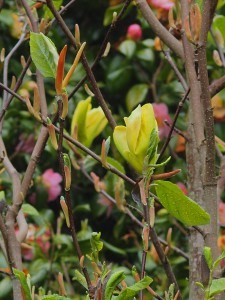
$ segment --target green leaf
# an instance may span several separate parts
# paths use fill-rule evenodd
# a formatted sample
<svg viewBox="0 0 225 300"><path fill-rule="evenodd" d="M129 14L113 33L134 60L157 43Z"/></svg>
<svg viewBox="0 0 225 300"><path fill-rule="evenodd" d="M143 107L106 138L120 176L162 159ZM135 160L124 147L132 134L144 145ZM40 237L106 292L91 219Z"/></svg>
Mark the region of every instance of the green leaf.
<svg viewBox="0 0 225 300"><path fill-rule="evenodd" d="M120 45L118 49L119 49L119 51L127 57L130 58L134 55L136 48L136 43L134 41L130 40L126 40L124 41L120 44Z"/></svg>
<svg viewBox="0 0 225 300"><path fill-rule="evenodd" d="M47 295L40 298L42 299L39 300L71 300L71 298L66 297L58 295L59 294L55 294L51 295Z"/></svg>
<svg viewBox="0 0 225 300"><path fill-rule="evenodd" d="M90 240L91 246L93 253L92 251L92 256L95 261L98 262L98 254L103 248L103 243L101 240L100 242L101 232L97 233L98 232L93 232Z"/></svg>
<svg viewBox="0 0 225 300"><path fill-rule="evenodd" d="M129 90L126 96L126 105L129 112L133 112L132 111L136 106L144 101L147 95L148 91L149 88L147 84L139 84L132 86Z"/></svg>
<svg viewBox="0 0 225 300"><path fill-rule="evenodd" d="M84 276L77 270L74 271L75 275L72 279L78 281L86 290L88 289L86 280Z"/></svg>
<svg viewBox="0 0 225 300"><path fill-rule="evenodd" d="M170 213L176 218L188 226L201 225L210 223L210 217L208 213L195 202L191 199L183 194L179 187L171 182L158 180L159 181L155 181L156 185L155 187L157 195L161 203L167 210Z"/></svg>
<svg viewBox="0 0 225 300"><path fill-rule="evenodd" d="M0 191L0 201L4 201L5 199L5 192L4 191Z"/></svg>
<svg viewBox="0 0 225 300"><path fill-rule="evenodd" d="M127 255L127 252L124 250L120 248L116 247L113 245L111 245L111 244L104 241L104 247L109 250L120 255L125 256Z"/></svg>
<svg viewBox="0 0 225 300"><path fill-rule="evenodd" d="M169 299L167 300L173 300L174 298L174 294L175 284L173 283L174 284L170 284L168 292L168 297Z"/></svg>
<svg viewBox="0 0 225 300"><path fill-rule="evenodd" d="M121 292L119 296L114 299L116 300L128 300L133 298L139 291L144 289L150 285L153 280L149 277L147 276L143 278L143 279L131 286L126 288L126 289Z"/></svg>
<svg viewBox="0 0 225 300"><path fill-rule="evenodd" d="M107 162L114 167L118 169L121 173L125 174L125 170L123 166L118 161L111 157L107 157Z"/></svg>
<svg viewBox="0 0 225 300"><path fill-rule="evenodd" d="M219 29L219 31L220 31L222 35L224 40L225 40L225 29L224 31L225 25L225 16L221 15L219 15L214 18L213 27L215 29Z"/></svg>
<svg viewBox="0 0 225 300"><path fill-rule="evenodd" d="M212 251L210 247L204 247L204 256L207 264L210 270L212 269Z"/></svg>
<svg viewBox="0 0 225 300"><path fill-rule="evenodd" d="M210 287L210 296L220 293L223 291L225 291L225 278L219 278L221 279L216 279L212 280L212 283Z"/></svg>
<svg viewBox="0 0 225 300"><path fill-rule="evenodd" d="M58 57L59 57L55 46L53 42L47 37L42 33L38 34L38 33L31 32L30 35L30 46L31 56L34 63L37 69L41 72L44 77L50 77L55 78L56 76L56 72L58 61Z"/></svg>
<svg viewBox="0 0 225 300"><path fill-rule="evenodd" d="M51 11L50 10L47 6L48 5L44 5L44 18L47 19L52 19L54 17ZM62 5L63 0L52 0L52 2L54 6L57 10L59 10L61 5Z"/></svg>
<svg viewBox="0 0 225 300"><path fill-rule="evenodd" d="M217 9L219 9L225 5L225 0L219 0L218 2Z"/></svg>
<svg viewBox="0 0 225 300"><path fill-rule="evenodd" d="M39 213L36 208L29 204L24 204L23 203L22 208L23 213L33 216L39 216Z"/></svg>
<svg viewBox="0 0 225 300"><path fill-rule="evenodd" d="M29 287L27 279L26 277L24 273L24 272L21 271L17 269L13 268L13 272L16 277L17 277L21 284L24 294L26 298L26 300L32 300L30 286Z"/></svg>
<svg viewBox="0 0 225 300"><path fill-rule="evenodd" d="M136 56L141 60L148 61L150 62L154 60L154 54L153 50L149 48L144 48L146 49L142 49L137 52Z"/></svg>
<svg viewBox="0 0 225 300"><path fill-rule="evenodd" d="M113 292L118 284L123 280L124 280L126 276L125 277L124 271L119 271L114 273L110 276L110 277L106 285L104 296L104 300L111 300L113 293Z"/></svg>
<svg viewBox="0 0 225 300"><path fill-rule="evenodd" d="M225 249L220 256L214 261L213 265L213 269L215 269L219 264L221 260L225 258Z"/></svg>

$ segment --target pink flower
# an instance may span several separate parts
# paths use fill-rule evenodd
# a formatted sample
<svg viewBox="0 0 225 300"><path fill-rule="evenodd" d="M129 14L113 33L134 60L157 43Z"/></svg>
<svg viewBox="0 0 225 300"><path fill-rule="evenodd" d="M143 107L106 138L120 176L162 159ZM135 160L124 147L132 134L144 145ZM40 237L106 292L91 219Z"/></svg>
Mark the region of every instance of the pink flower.
<svg viewBox="0 0 225 300"><path fill-rule="evenodd" d="M42 181L45 187L47 188L48 192L48 201L52 201L56 199L60 194L61 193L61 189L60 182L62 182L62 176L58 173L53 171L53 169L48 169L43 173L42 177Z"/></svg>
<svg viewBox="0 0 225 300"><path fill-rule="evenodd" d="M221 226L225 226L225 203L223 203L222 200L219 204L219 222Z"/></svg>
<svg viewBox="0 0 225 300"><path fill-rule="evenodd" d="M182 191L186 196L188 193L187 187L181 182L178 182L176 183L177 185Z"/></svg>
<svg viewBox="0 0 225 300"><path fill-rule="evenodd" d="M135 41L139 41L141 39L142 35L142 29L140 25L138 24L133 24L129 26L127 30L127 37Z"/></svg>
<svg viewBox="0 0 225 300"><path fill-rule="evenodd" d="M161 9L168 10L172 7L174 6L174 1L172 0L147 0L147 2L155 8L157 9Z"/></svg>
<svg viewBox="0 0 225 300"><path fill-rule="evenodd" d="M159 131L159 135L160 139L161 139L168 136L170 129L164 122L164 120L166 120L170 123L172 123L168 112L168 108L166 104L162 103L156 104L158 103L153 103L153 107L155 115L158 125Z"/></svg>
<svg viewBox="0 0 225 300"><path fill-rule="evenodd" d="M28 226L28 231L25 243L22 244L22 254L24 259L30 261L34 259L35 257L35 247L39 247L44 254L48 254L51 245L50 242L51 233L49 229L47 228L43 233L43 228L39 227L35 224L30 223ZM18 227L16 227L15 230L16 234L18 234Z"/></svg>

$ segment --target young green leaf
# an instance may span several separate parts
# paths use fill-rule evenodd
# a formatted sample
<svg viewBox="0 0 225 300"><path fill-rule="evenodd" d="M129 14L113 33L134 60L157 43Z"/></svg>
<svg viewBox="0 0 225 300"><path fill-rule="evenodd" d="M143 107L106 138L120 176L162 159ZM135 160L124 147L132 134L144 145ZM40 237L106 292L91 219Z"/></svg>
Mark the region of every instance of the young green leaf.
<svg viewBox="0 0 225 300"><path fill-rule="evenodd" d="M30 46L31 56L34 63L37 69L41 72L44 77L50 77L55 78L56 76L56 72L58 61L59 56L57 52L56 48L53 42L46 36L42 33L38 34L38 33L31 32L30 35Z"/></svg>
<svg viewBox="0 0 225 300"><path fill-rule="evenodd" d="M214 295L222 292L225 291L225 278L219 278L221 279L216 279L212 280L212 283L210 287L210 296L213 296Z"/></svg>
<svg viewBox="0 0 225 300"><path fill-rule="evenodd" d="M113 273L110 277L106 285L104 296L104 299L107 300L111 300L113 293L113 292L118 284L123 280L124 280L126 276L125 277L124 271L120 271Z"/></svg>
<svg viewBox="0 0 225 300"><path fill-rule="evenodd" d="M215 269L217 267L221 260L225 258L225 249L220 256L214 261L213 265L213 269Z"/></svg>
<svg viewBox="0 0 225 300"><path fill-rule="evenodd" d="M29 287L26 276L25 277L25 273L17 269L13 268L13 272L16 277L17 277L21 284L24 294L26 298L26 300L32 300L30 287Z"/></svg>
<svg viewBox="0 0 225 300"><path fill-rule="evenodd" d="M147 95L149 88L150 87L146 84L139 84L132 86L129 90L126 96L126 105L129 112L133 112L132 111L136 106L144 101Z"/></svg>
<svg viewBox="0 0 225 300"><path fill-rule="evenodd" d="M133 299L133 298L139 291L144 289L149 286L152 282L153 281L151 277L145 276L143 279L131 286L126 288L126 289L121 292L119 296L114 299L117 300L126 300Z"/></svg>
<svg viewBox="0 0 225 300"><path fill-rule="evenodd" d="M100 240L101 234L101 232L97 233L98 232L93 232L90 240L91 246L93 253L92 251L92 256L94 260L94 261L98 262L98 253L102 250L103 246L103 242Z"/></svg>
<svg viewBox="0 0 225 300"><path fill-rule="evenodd" d="M204 247L204 256L207 264L210 270L212 269L212 251L210 247Z"/></svg>
<svg viewBox="0 0 225 300"><path fill-rule="evenodd" d="M167 300L173 300L174 298L174 294L175 284L173 283L174 284L170 284L168 292L168 295L169 299Z"/></svg>
<svg viewBox="0 0 225 300"><path fill-rule="evenodd" d="M130 40L126 40L122 42L119 47L118 50L127 57L130 58L134 55L136 48L136 43L134 41Z"/></svg>
<svg viewBox="0 0 225 300"><path fill-rule="evenodd" d="M170 213L176 218L188 226L201 225L210 223L210 217L208 213L195 202L191 199L183 194L183 193L178 186L168 181L157 180L159 181L155 181L156 186L155 187L157 195L161 203L167 210Z"/></svg>
<svg viewBox="0 0 225 300"><path fill-rule="evenodd" d="M86 290L88 289L87 284L87 283L84 276L77 270L74 271L75 275L72 279L78 281Z"/></svg>

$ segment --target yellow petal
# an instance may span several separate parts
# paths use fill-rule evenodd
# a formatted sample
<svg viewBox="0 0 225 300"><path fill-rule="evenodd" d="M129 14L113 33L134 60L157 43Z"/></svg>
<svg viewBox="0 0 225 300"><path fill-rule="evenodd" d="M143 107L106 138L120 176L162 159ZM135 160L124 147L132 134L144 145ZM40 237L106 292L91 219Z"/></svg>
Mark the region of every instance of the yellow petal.
<svg viewBox="0 0 225 300"><path fill-rule="evenodd" d="M137 145L141 127L141 106L139 105L131 114L128 118L124 118L124 119L126 126L126 137L129 150L134 154L138 154L136 152Z"/></svg>
<svg viewBox="0 0 225 300"><path fill-rule="evenodd" d="M107 124L108 122L104 114L103 110L99 107L88 111L87 113L86 124L85 123L86 129L86 139L85 144L88 148L90 146L95 138L96 137L101 133Z"/></svg>
<svg viewBox="0 0 225 300"><path fill-rule="evenodd" d="M91 97L89 97L85 100L83 100L79 102L75 110L72 119L71 130L71 134L73 137L73 133L76 126L78 130L78 140L82 143L86 138L86 120L88 111L91 109Z"/></svg>
<svg viewBox="0 0 225 300"><path fill-rule="evenodd" d="M137 172L141 173L143 168L143 161L142 161L136 156L130 152L128 147L126 138L127 134L126 130L127 131L125 126L116 126L114 132L113 131L113 136L114 142L117 148L120 153L124 158Z"/></svg>
<svg viewBox="0 0 225 300"><path fill-rule="evenodd" d="M145 157L146 156L146 152L148 148L151 141L150 142L150 137L151 133L154 128L157 129L157 125L154 114L153 108L151 104L145 104L145 105L141 107L141 127L139 133L138 139L136 147L136 153Z"/></svg>

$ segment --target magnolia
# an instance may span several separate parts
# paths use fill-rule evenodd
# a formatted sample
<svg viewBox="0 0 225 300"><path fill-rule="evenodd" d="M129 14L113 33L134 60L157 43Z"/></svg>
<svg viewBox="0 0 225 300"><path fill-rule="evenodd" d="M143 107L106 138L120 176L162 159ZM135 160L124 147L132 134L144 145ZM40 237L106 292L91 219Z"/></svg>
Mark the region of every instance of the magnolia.
<svg viewBox="0 0 225 300"><path fill-rule="evenodd" d="M151 142L150 137L153 130L157 130L157 125L154 114L153 108L151 104L146 104L141 107L140 105L133 111L129 117L124 119L126 126L116 126L113 135L114 141L117 148L121 154L130 164L137 172L142 173L144 167L144 163L147 153L149 147ZM148 162L154 164L156 160L155 156L152 161Z"/></svg>
<svg viewBox="0 0 225 300"><path fill-rule="evenodd" d="M107 124L108 122L101 107L96 108L92 109L91 101L91 97L90 97L85 100L80 101L77 106L74 112L72 120L71 129L71 135L76 138L76 139L87 147L90 147L93 141L103 130Z"/></svg>
<svg viewBox="0 0 225 300"><path fill-rule="evenodd" d="M137 41L141 39L142 35L142 29L140 25L138 24L133 24L129 26L127 30L127 37L135 41Z"/></svg>

